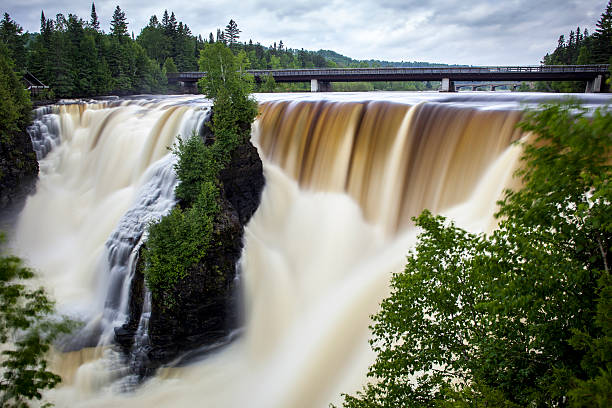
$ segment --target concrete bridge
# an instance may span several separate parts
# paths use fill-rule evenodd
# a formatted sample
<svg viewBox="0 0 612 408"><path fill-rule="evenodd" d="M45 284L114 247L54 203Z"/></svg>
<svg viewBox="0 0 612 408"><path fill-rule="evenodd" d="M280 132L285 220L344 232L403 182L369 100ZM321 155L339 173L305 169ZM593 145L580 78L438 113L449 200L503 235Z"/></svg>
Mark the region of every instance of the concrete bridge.
<svg viewBox="0 0 612 408"><path fill-rule="evenodd" d="M492 91L494 91L498 88L507 87L514 91L522 84L522 82L502 83L489 83L483 82L481 83L469 83L455 84L455 90L458 91L463 88L468 88L473 91L477 91L479 87L480 88L488 88Z"/></svg>
<svg viewBox="0 0 612 408"><path fill-rule="evenodd" d="M559 65L543 66L499 66L477 67L437 67L407 68L334 68L258 70L249 70L257 82L262 81L266 75L270 75L278 82L310 82L312 92L331 91L330 82L352 82L363 81L367 82L384 81L438 81L442 82L441 91L446 92L451 92L455 91L454 81L478 81L482 82L503 81L587 81L586 92L601 92L604 79L609 74L608 65L585 65L563 66ZM168 83L178 83L187 88L196 89L196 82L204 76L205 72L183 72L168 74Z"/></svg>

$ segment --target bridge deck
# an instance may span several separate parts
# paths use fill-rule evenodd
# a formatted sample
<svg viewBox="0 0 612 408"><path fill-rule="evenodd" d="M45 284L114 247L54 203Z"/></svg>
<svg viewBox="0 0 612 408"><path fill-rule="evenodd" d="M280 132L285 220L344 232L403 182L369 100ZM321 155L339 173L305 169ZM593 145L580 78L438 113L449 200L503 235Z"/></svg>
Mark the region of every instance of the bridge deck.
<svg viewBox="0 0 612 408"><path fill-rule="evenodd" d="M276 82L307 82L313 79L328 82L371 81L439 81L446 77L453 81L535 81L546 80L550 81L573 80L591 80L598 76L608 74L608 65L576 65L572 66L502 66L480 67L434 67L412 68L356 68L300 69L264 70L248 70L258 82L264 75L272 75ZM183 72L168 75L169 82L195 82L204 76L204 72Z"/></svg>

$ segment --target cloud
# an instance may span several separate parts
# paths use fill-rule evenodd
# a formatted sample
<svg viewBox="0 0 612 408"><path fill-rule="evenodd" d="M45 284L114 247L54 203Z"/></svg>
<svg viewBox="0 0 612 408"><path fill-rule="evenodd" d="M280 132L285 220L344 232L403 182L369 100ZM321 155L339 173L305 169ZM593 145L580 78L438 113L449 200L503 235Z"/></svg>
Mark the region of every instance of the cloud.
<svg viewBox="0 0 612 408"><path fill-rule="evenodd" d="M164 9L174 10L178 20L188 24L193 33L207 37L208 33L224 27L230 19L234 19L242 31L241 40L250 40L268 45L281 40L290 48L331 49L356 59L412 60L479 65L511 65L538 64L543 55L555 48L558 37L577 26L586 27L592 32L596 21L606 6L606 0L539 0L507 0L503 2L488 0L380 0L376 1L354 0L297 0L281 2L270 0L254 0L237 3L227 0L200 2L177 0L171 4L160 0L148 0L145 5L137 0L115 1L100 0L95 4L103 28L107 30L116 4L126 12L130 29L137 35L154 13L161 19ZM52 3L40 0L4 0L2 8L28 31L38 31L41 8L49 18L60 12L76 14L85 19L89 19L91 4L57 0Z"/></svg>

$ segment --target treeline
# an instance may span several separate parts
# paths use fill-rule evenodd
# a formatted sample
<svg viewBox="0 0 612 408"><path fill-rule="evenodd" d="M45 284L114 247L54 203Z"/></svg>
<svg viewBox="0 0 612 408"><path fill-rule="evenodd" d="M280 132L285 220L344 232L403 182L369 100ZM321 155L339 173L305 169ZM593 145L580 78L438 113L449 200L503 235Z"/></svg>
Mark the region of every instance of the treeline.
<svg viewBox="0 0 612 408"><path fill-rule="evenodd" d="M252 41L240 42L241 31L232 19L224 29L217 29L216 34L210 33L207 38L193 34L188 25L178 20L174 13L165 10L160 20L156 15L151 16L148 23L136 37L129 31L125 12L117 5L112 17L109 34L103 31L93 2L90 17L86 20L74 14L58 14L53 18L47 18L42 10L39 33L24 33L23 28L6 13L0 23L0 39L6 45L18 71L23 72L28 71L51 88L45 98L87 97L110 94L121 95L140 93L159 93L174 91L167 84L166 73L198 70L197 59L207 43L219 42L227 45L246 69L287 69L404 66L435 66L442 65L419 62L358 61L328 50L311 51L286 47L282 40L266 46ZM399 82L378 83L334 83L334 90L421 90L435 87L430 83ZM277 84L269 82L257 85L257 91L296 91L309 89L309 83Z"/></svg>
<svg viewBox="0 0 612 408"><path fill-rule="evenodd" d="M564 35L559 36L557 48L550 54L546 54L543 58L542 63L546 65L576 65L599 64L607 64L611 63L612 53L612 0L607 5L596 25L595 33L590 34L588 30L577 27L575 31L571 30L567 37ZM546 82L537 85L540 90L552 90L562 92L580 92L584 91L584 82L576 81L570 82Z"/></svg>

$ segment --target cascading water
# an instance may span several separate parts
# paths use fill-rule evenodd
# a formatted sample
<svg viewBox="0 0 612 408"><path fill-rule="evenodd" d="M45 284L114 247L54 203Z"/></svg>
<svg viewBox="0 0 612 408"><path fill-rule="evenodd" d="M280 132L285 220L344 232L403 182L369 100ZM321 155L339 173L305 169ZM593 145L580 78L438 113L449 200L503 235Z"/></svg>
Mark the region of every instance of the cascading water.
<svg viewBox="0 0 612 408"><path fill-rule="evenodd" d="M85 347L103 347L113 342L115 326L123 324L127 315L129 287L139 249L144 238L146 226L169 211L175 205L174 190L177 181L174 169L175 157L167 152L178 134L186 136L201 129L209 109L206 103L196 109L166 101L146 100L119 103L70 104L38 109L36 119L30 131L41 165L41 172L36 194L28 200L20 218L15 235L16 248L43 276L45 283L58 300L60 311L85 321L86 325L63 346L63 350L79 350ZM137 342L142 343L146 333L142 333Z"/></svg>
<svg viewBox="0 0 612 408"><path fill-rule="evenodd" d="M33 148L39 161L43 159L52 149L60 143L60 132L59 115L57 114L58 108L51 106L45 106L34 109L34 117L32 125L28 127L27 131L32 141Z"/></svg>
<svg viewBox="0 0 612 408"><path fill-rule="evenodd" d="M44 159L36 194L28 199L12 244L40 273L44 283L56 298L61 310L89 322L71 349L98 346L60 354L56 366L68 384L47 393L57 406L107 406L322 407L339 400L342 392L355 392L364 382L367 368L373 358L367 342L369 318L387 292L391 273L400 271L417 234L409 220L425 207L450 216L460 225L477 232L492 229L495 203L506 186L510 186L521 148L510 144L522 136L513 127L520 118L515 95L489 102L458 95L377 94L371 95L331 95L261 95L261 114L252 132L264 164L266 183L260 206L246 228L241 268L246 312L244 334L227 347L188 367L162 369L156 377L129 393L117 393L112 381L124 367L109 358L112 328L124 322L129 282L146 223L164 214L174 204L172 158L166 150L178 133L185 135L200 127L208 105L195 97L131 100L97 104L63 105L52 109L61 140ZM140 342L146 341L146 309L139 325Z"/></svg>

